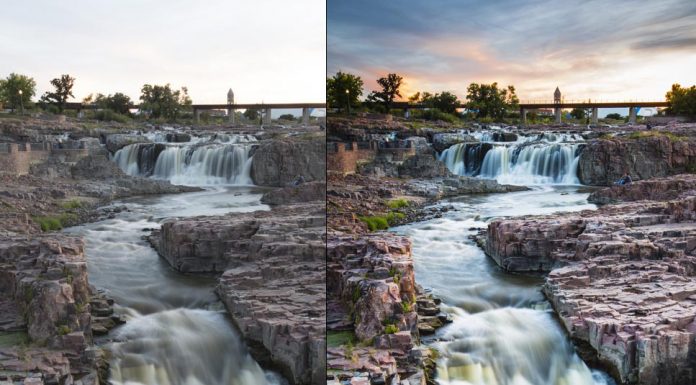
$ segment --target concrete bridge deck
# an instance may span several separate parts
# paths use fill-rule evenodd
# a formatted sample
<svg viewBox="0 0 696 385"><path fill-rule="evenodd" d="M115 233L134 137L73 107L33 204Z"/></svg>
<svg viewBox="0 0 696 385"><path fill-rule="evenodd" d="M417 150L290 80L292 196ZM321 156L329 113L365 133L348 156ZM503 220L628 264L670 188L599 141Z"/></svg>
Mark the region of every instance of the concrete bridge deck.
<svg viewBox="0 0 696 385"><path fill-rule="evenodd" d="M319 108L326 108L326 103L259 103L255 104L194 104L190 105L197 123L200 119L200 115L201 111L210 110L226 110L230 123L235 123L234 111L242 109L250 109L264 111L263 118L263 124L271 124L271 111L274 109L302 109L302 123L307 125L309 122L310 109ZM65 104L65 109L70 110L75 110L79 112L83 110L97 109L97 106L90 104L85 104L77 102L73 102ZM139 109L140 105L136 104L131 106L131 109Z"/></svg>

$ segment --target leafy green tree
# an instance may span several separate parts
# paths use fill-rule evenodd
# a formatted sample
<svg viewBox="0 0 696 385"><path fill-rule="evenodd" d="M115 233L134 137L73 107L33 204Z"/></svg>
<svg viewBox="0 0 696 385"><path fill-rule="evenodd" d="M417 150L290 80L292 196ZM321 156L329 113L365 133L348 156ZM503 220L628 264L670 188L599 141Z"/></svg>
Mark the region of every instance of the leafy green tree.
<svg viewBox="0 0 696 385"><path fill-rule="evenodd" d="M291 121L295 120L295 117L291 114L283 114L279 116L279 120L286 120Z"/></svg>
<svg viewBox="0 0 696 385"><path fill-rule="evenodd" d="M666 99L670 106L667 109L667 114L674 115L682 115L692 117L696 117L696 86L694 85L688 88L684 88L679 84L673 84L671 90L666 93Z"/></svg>
<svg viewBox="0 0 696 385"><path fill-rule="evenodd" d="M457 96L450 92L444 91L446 92L438 93L432 95L427 92L423 93L422 101L421 102L431 107L431 108L435 108L443 112L452 114L456 114L456 108L459 106L460 102Z"/></svg>
<svg viewBox="0 0 696 385"><path fill-rule="evenodd" d="M75 97L72 93L72 89L74 85L75 78L74 78L67 74L63 74L60 78L54 78L51 82L56 91L52 92L46 92L41 98L42 101L56 106L61 114L62 113L69 97Z"/></svg>
<svg viewBox="0 0 696 385"><path fill-rule="evenodd" d="M609 113L611 114L607 114L606 117L608 119L622 120L624 118L618 113Z"/></svg>
<svg viewBox="0 0 696 385"><path fill-rule="evenodd" d="M570 113L571 116L576 119L579 120L585 119L587 115L585 109L581 108L573 108Z"/></svg>
<svg viewBox="0 0 696 385"><path fill-rule="evenodd" d="M183 87L179 90L172 90L169 83L163 86L146 84L142 87L140 99L141 101L140 109L148 112L151 117L156 119L162 117L171 121L175 120L182 111L187 110L192 103L187 91L187 87Z"/></svg>
<svg viewBox="0 0 696 385"><path fill-rule="evenodd" d="M255 120L259 119L259 111L254 109L246 109L244 113L243 114L244 117L251 121L255 121Z"/></svg>
<svg viewBox="0 0 696 385"><path fill-rule="evenodd" d="M466 106L469 111L475 113L477 118L491 117L498 119L503 118L508 110L515 110L519 108L519 100L516 96L514 86L508 86L507 89L499 89L497 83L495 82L491 84L483 84L471 83L467 89L467 102Z"/></svg>
<svg viewBox="0 0 696 385"><path fill-rule="evenodd" d="M348 106L356 107L360 104L359 99L363 92L363 82L361 78L355 75L339 71L332 77L327 79L327 101L329 106L336 108L344 109Z"/></svg>
<svg viewBox="0 0 696 385"><path fill-rule="evenodd" d="M378 79L377 82L381 87L381 91L374 91L369 94L367 98L368 102L376 104L381 104L384 111L388 113L390 110L393 102L396 97L401 97L399 89L402 84L403 78L395 73L391 73L384 77Z"/></svg>
<svg viewBox="0 0 696 385"><path fill-rule="evenodd" d="M15 109L22 106L27 107L31 105L31 99L35 94L35 90L36 84L33 78L20 74L12 73L5 79L0 79L0 103L8 107L14 112Z"/></svg>
<svg viewBox="0 0 696 385"><path fill-rule="evenodd" d="M96 96L90 95L82 102L86 104L92 104L101 109L107 109L120 114L126 115L130 115L130 109L133 108L134 104L128 96L122 93L118 92L112 95L104 95L99 92Z"/></svg>

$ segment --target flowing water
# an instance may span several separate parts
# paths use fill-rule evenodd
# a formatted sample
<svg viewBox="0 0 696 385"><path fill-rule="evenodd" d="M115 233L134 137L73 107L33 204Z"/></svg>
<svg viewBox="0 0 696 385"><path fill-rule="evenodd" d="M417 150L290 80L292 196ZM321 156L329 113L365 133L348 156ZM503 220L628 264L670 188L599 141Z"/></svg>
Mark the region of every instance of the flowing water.
<svg viewBox="0 0 696 385"><path fill-rule="evenodd" d="M438 331L435 337L428 342L440 351L437 378L440 384L476 385L598 385L613 384L612 380L602 372L590 370L574 352L571 344L554 318L549 305L540 290L544 280L540 277L509 274L502 271L469 237L485 226L494 217L552 213L560 211L575 211L595 208L585 200L588 195L575 186L535 186L531 191L467 197L444 203L456 207L439 218L398 227L394 231L412 238L416 279L421 285L432 289L433 293L443 301L442 309L452 316L453 322Z"/></svg>
<svg viewBox="0 0 696 385"><path fill-rule="evenodd" d="M519 136L515 142L496 142L498 132L484 132L473 134L481 143L462 143L451 146L440 154L440 158L454 174L466 176L479 176L483 178L496 179L499 183L530 185L563 184L580 184L576 174L580 150L583 143L582 137L574 134L554 134L548 133L530 136Z"/></svg>
<svg viewBox="0 0 696 385"><path fill-rule="evenodd" d="M176 216L218 215L230 212L244 212L269 209L259 202L263 191L256 187L222 186L208 188L202 192L134 198L113 204L129 208L117 214L114 218L71 228L65 231L84 237L90 283L105 290L116 302L116 312L126 315L128 323L111 331L105 344L112 354L110 381L116 385L249 385L286 384L285 380L275 373L263 370L249 354L243 341L226 316L224 309L213 291L217 280L212 276L184 275L172 270L143 237L151 229L159 227L163 219Z"/></svg>
<svg viewBox="0 0 696 385"><path fill-rule="evenodd" d="M113 157L114 162L125 172L130 175L151 177L170 181L175 184L192 185L200 186L205 185L253 185L250 174L255 137L250 135L226 135L222 134L208 137L192 137L190 142L180 143L166 143L167 134L160 131L147 135L155 143L139 143L126 146L116 152Z"/></svg>

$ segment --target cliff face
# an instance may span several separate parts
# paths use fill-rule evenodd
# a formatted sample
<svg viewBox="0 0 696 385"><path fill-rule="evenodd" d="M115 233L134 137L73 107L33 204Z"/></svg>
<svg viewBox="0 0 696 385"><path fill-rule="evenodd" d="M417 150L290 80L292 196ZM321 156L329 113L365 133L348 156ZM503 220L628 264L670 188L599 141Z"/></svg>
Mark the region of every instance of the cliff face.
<svg viewBox="0 0 696 385"><path fill-rule="evenodd" d="M645 385L654 384L672 385L694 383L696 376L694 369L696 327L696 202L691 175L667 178L614 187L592 194L597 198L634 202L605 206L596 211L585 211L578 213L493 221L487 229L486 251L498 264L510 271L550 270L543 290L569 334L578 344L584 359L605 367L620 383ZM661 188L672 188L670 194L665 195ZM651 200L666 197L671 200Z"/></svg>
<svg viewBox="0 0 696 385"><path fill-rule="evenodd" d="M293 384L314 384L322 382L326 375L326 311L325 232L326 227L325 202L316 202L284 206L270 211L258 211L250 213L168 220L150 238L151 243L175 270L183 272L223 272L216 291L258 360L278 367Z"/></svg>
<svg viewBox="0 0 696 385"><path fill-rule="evenodd" d="M296 177L301 176L307 181L326 181L326 145L324 136L318 136L307 140L274 140L261 144L254 154L251 170L251 177L255 184L261 186L283 187L292 183Z"/></svg>
<svg viewBox="0 0 696 385"><path fill-rule="evenodd" d="M696 138L690 137L679 137L669 134L654 133L654 134L634 139L627 137L595 140L588 143L579 156L578 175L580 182L587 185L610 186L626 172L629 172L633 179L641 180L656 177L662 177L677 174L696 169Z"/></svg>

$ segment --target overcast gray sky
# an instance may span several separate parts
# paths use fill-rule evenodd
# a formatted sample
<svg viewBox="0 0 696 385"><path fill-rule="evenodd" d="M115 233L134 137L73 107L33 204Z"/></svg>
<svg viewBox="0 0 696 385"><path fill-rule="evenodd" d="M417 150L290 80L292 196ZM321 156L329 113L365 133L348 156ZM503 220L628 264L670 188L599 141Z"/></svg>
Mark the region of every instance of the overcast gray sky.
<svg viewBox="0 0 696 385"><path fill-rule="evenodd" d="M360 75L365 82L365 92L376 89L375 79L394 71L405 77L404 97L419 91L453 91L462 99L470 82L514 84L521 100L550 99L557 85L568 99L603 99L607 100L662 99L673 83L691 86L696 83L696 0L444 0L434 1L412 0L328 0L328 76L340 70Z"/></svg>
<svg viewBox="0 0 696 385"><path fill-rule="evenodd" d="M176 88L187 86L194 103L225 103L228 88L233 88L238 103L274 102L321 102L325 100L326 39L325 0L218 0L204 1L182 0L125 0L75 1L34 0L4 2L0 16L0 78L14 72L29 75L37 81L37 97L50 88L50 80L66 72L76 78L74 94L78 101L91 93L106 93L123 92L137 101L143 84L170 84Z"/></svg>

